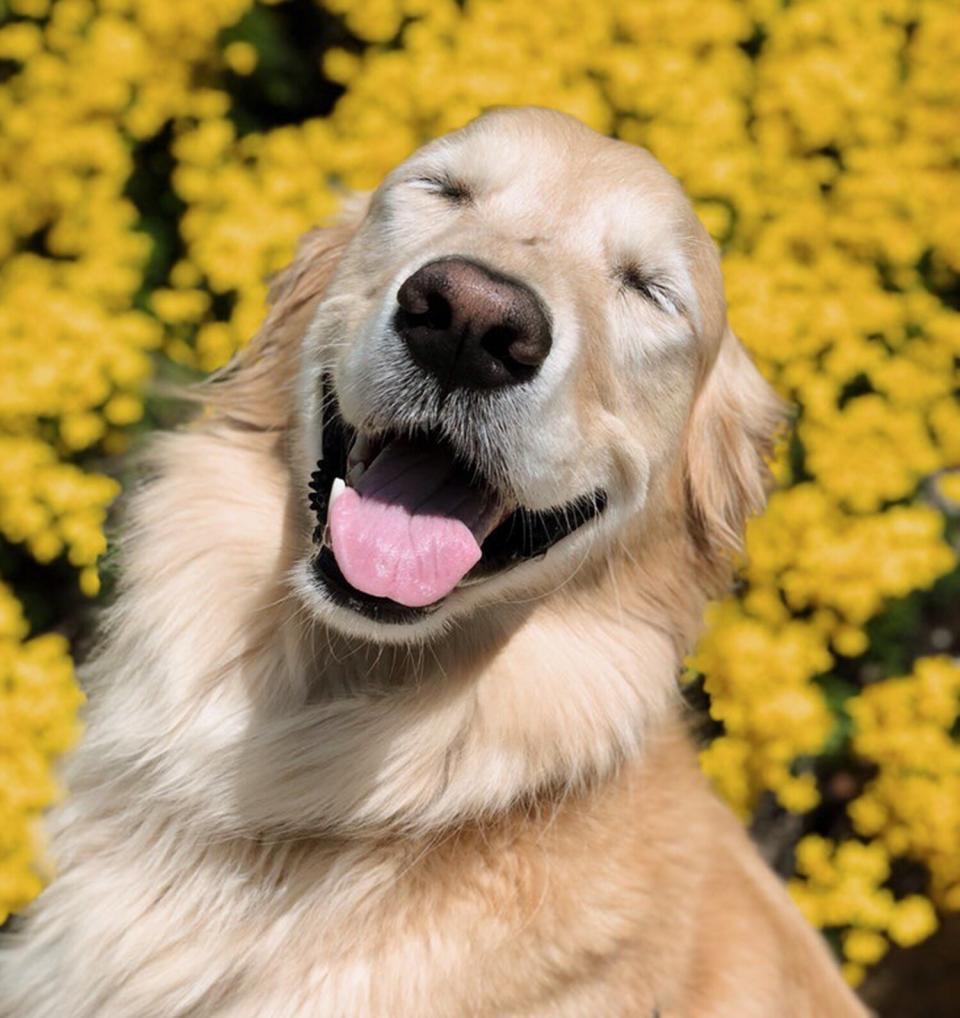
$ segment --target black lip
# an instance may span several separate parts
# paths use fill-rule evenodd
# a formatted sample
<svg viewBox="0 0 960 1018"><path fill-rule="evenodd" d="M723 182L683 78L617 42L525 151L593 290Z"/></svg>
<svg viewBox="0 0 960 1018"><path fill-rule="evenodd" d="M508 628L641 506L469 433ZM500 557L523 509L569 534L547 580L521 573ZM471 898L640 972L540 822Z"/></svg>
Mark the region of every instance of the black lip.
<svg viewBox="0 0 960 1018"><path fill-rule="evenodd" d="M313 574L322 581L327 592L336 603L378 622L392 624L410 624L421 620L436 610L440 602L423 607L406 607L388 598L377 597L361 591L354 587L344 578L331 549L324 545L313 562Z"/></svg>
<svg viewBox="0 0 960 1018"><path fill-rule="evenodd" d="M547 510L535 511L521 507L515 510L485 539L482 546L483 558L468 575L474 577L501 571L512 564L545 556L550 548L605 510L607 503L607 493L599 488L595 493L582 496L563 506Z"/></svg>
<svg viewBox="0 0 960 1018"><path fill-rule="evenodd" d="M319 550L312 564L313 574L336 603L377 622L393 624L410 624L423 619L437 610L443 600L421 607L408 607L389 599L367 594L352 586L343 575L330 548L324 542L330 489L334 479L345 477L348 450L355 436L354 430L344 422L337 409L335 397L325 379L323 396L324 414L322 446L323 458L318 462L309 484L309 502L318 522L312 537ZM609 498L602 488L562 506L546 510L531 510L518 506L482 543L482 558L468 575L467 579L478 579L495 575L523 562L541 558L555 545L605 510Z"/></svg>

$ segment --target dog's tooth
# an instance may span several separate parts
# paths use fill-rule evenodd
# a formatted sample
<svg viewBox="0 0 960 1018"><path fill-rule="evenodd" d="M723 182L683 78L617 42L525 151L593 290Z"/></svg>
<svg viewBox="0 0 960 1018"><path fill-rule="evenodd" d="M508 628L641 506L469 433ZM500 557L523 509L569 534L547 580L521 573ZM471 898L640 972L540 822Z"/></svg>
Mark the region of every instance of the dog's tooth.
<svg viewBox="0 0 960 1018"><path fill-rule="evenodd" d="M345 481L341 478L335 478L332 483L328 503L328 512L331 510L335 502L346 488Z"/></svg>

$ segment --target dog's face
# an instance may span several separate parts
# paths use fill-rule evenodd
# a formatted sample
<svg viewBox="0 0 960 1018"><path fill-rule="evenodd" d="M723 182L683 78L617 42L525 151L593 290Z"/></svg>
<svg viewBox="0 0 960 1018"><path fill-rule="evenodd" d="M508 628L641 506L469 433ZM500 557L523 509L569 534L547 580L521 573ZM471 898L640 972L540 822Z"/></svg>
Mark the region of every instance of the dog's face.
<svg viewBox="0 0 960 1018"><path fill-rule="evenodd" d="M570 118L544 110L501 110L421 149L386 177L339 257L304 339L299 381L300 485L312 475L315 532L297 567L297 588L319 618L340 630L385 641L421 640L484 603L538 598L569 579L590 556L606 555L627 526L636 526L676 466L695 395L722 342L723 302L716 253L675 181L646 151L599 136Z"/></svg>

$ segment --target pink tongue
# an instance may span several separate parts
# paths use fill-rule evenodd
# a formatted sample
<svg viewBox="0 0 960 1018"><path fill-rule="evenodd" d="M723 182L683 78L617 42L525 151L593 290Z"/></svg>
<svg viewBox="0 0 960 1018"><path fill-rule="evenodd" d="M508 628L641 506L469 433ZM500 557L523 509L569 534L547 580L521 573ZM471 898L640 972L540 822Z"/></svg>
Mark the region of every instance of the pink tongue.
<svg viewBox="0 0 960 1018"><path fill-rule="evenodd" d="M330 536L333 553L346 580L358 590L411 607L425 606L447 595L481 557L480 543L496 522L496 506L485 492L469 485L463 474L442 451L422 448L400 441L391 442L364 472L355 488L346 488L336 499L329 513Z"/></svg>

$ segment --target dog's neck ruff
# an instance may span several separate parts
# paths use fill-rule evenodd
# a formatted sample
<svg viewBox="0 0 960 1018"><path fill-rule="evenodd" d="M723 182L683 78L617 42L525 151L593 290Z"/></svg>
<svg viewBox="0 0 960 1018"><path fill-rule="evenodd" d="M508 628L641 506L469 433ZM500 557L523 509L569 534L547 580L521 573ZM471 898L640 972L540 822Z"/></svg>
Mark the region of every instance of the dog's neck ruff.
<svg viewBox="0 0 960 1018"><path fill-rule="evenodd" d="M355 837L402 833L421 835L510 810L519 803L587 786L641 753L647 732L661 723L674 697L674 661L668 641L658 633L633 634L629 648L619 627L599 625L595 618L546 614L526 620L501 642L479 648L464 661L444 643L412 652L369 648L343 659L341 642L314 656L329 634L301 643L290 622L276 629L257 650L236 656L232 668L177 673L177 655L155 645L142 660L141 691L103 685L91 707L89 744L70 780L76 790L102 780L105 766L159 807L191 814L197 824L220 836L281 837L326 834ZM134 652L126 641L143 642L125 620L122 606L117 624L127 637L92 666L101 678ZM137 724L111 728L110 719L125 711L136 711ZM372 674L364 666L379 655Z"/></svg>

